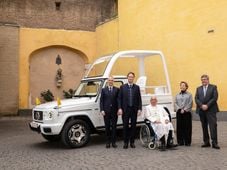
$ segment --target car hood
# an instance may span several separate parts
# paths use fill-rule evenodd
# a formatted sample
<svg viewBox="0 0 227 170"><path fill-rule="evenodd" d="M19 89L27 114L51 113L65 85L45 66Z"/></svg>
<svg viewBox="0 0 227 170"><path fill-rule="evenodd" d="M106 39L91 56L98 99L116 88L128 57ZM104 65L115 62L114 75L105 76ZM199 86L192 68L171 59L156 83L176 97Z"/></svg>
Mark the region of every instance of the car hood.
<svg viewBox="0 0 227 170"><path fill-rule="evenodd" d="M61 105L58 107L62 109L63 108L72 107L79 106L88 105L96 99L94 98L84 97L82 98L77 98L69 99L65 99L61 100ZM37 110L49 109L53 109L58 108L57 101L53 101L53 102L44 103L36 106L34 109Z"/></svg>

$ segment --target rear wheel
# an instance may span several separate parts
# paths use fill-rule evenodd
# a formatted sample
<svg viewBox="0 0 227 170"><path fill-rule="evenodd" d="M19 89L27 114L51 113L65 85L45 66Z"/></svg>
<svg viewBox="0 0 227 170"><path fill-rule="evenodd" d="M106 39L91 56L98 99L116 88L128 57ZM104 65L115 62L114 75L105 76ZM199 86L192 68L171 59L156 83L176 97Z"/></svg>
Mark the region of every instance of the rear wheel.
<svg viewBox="0 0 227 170"><path fill-rule="evenodd" d="M142 127L141 125L140 134L140 140L143 146L147 147L148 145L151 141L151 137L149 127L147 125L143 125Z"/></svg>
<svg viewBox="0 0 227 170"><path fill-rule="evenodd" d="M90 137L90 128L88 124L82 120L72 120L68 122L67 122L64 127L61 135L61 139L64 145L71 148L77 148L85 146L89 141Z"/></svg>

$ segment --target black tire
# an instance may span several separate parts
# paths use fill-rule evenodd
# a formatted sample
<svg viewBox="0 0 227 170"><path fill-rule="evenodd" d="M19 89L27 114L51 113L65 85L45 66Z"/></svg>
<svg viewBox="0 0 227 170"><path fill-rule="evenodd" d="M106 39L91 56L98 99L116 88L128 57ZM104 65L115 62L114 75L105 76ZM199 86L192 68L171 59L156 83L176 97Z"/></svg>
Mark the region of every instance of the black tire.
<svg viewBox="0 0 227 170"><path fill-rule="evenodd" d="M147 125L143 125L142 127L141 125L140 132L140 140L143 146L148 147L148 145L151 141L151 136L149 128Z"/></svg>
<svg viewBox="0 0 227 170"><path fill-rule="evenodd" d="M89 141L90 139L90 128L88 124L84 121L82 120L78 120L78 119L76 120L71 120L65 124L62 131L61 136L62 143L66 146L70 148L77 148L85 146Z"/></svg>
<svg viewBox="0 0 227 170"><path fill-rule="evenodd" d="M48 141L51 142L55 142L60 140L60 135L48 135L42 134L43 138L44 138Z"/></svg>
<svg viewBox="0 0 227 170"><path fill-rule="evenodd" d="M155 141L153 141L148 144L148 148L152 150L156 148L156 144Z"/></svg>

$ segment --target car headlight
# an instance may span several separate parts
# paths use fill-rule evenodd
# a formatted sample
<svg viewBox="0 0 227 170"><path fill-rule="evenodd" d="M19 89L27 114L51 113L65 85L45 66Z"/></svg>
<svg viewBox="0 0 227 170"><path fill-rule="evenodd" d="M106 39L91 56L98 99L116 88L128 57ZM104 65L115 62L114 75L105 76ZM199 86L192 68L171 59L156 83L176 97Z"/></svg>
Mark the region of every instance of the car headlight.
<svg viewBox="0 0 227 170"><path fill-rule="evenodd" d="M54 113L52 111L48 113L48 118L51 119L52 119Z"/></svg>
<svg viewBox="0 0 227 170"><path fill-rule="evenodd" d="M55 114L54 111L45 111L44 114L44 120L52 120L53 119Z"/></svg>

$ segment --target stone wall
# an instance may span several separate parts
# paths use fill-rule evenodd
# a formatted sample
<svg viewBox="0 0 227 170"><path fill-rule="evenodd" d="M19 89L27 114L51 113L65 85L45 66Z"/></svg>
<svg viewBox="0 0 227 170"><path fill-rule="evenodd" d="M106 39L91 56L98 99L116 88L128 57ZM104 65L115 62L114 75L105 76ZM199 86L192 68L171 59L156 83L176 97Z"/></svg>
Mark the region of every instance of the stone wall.
<svg viewBox="0 0 227 170"><path fill-rule="evenodd" d="M16 26L6 26L0 25L0 113L2 114L17 113L18 105L18 96L19 92L18 83L18 64L19 34L19 28Z"/></svg>
<svg viewBox="0 0 227 170"><path fill-rule="evenodd" d="M5 23L17 23L19 26L33 28L43 28L60 29L81 30L94 31L97 24L117 15L117 0L0 0L0 22Z"/></svg>
<svg viewBox="0 0 227 170"><path fill-rule="evenodd" d="M58 29L73 30L95 31L96 25L105 21L117 15L117 0L0 0L0 96L0 114L16 114L18 109L19 97L19 47L23 44L19 44L19 27L36 28Z"/></svg>

